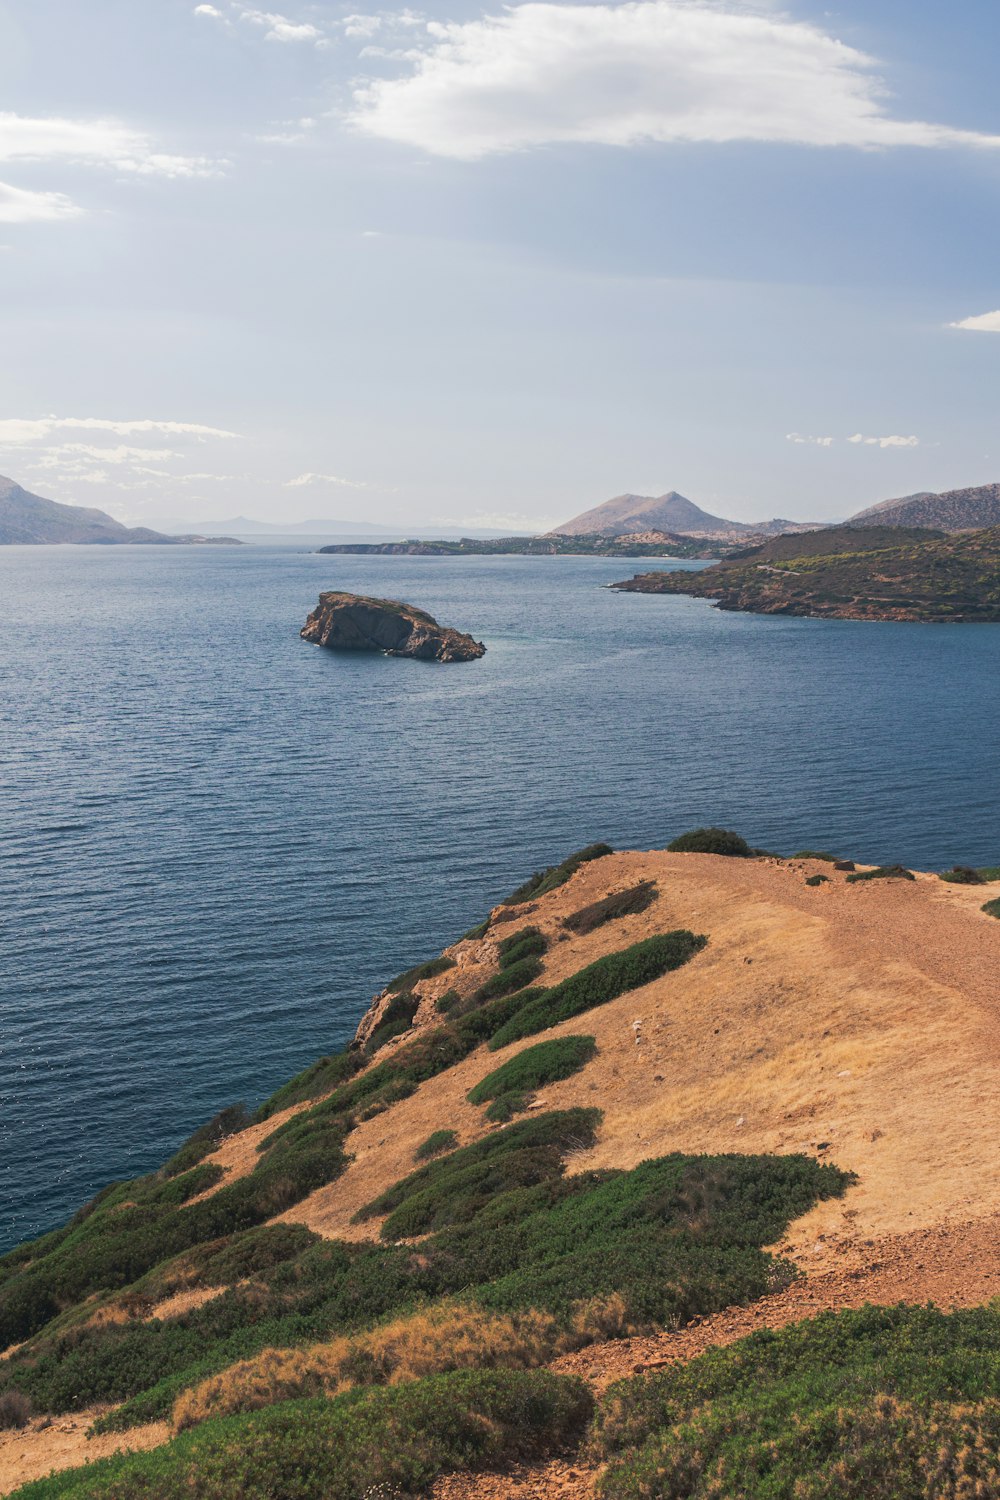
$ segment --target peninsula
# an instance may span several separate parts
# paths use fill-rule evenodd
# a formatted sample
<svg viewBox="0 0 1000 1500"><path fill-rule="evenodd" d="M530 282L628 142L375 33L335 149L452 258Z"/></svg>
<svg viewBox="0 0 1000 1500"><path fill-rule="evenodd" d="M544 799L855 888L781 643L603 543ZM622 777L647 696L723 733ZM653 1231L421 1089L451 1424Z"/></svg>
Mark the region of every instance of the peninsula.
<svg viewBox="0 0 1000 1500"><path fill-rule="evenodd" d="M207 544L241 546L240 539L230 536L213 536L197 534L170 535L144 527L128 527L99 509L61 503L31 493L11 479L0 475L0 545L96 544L101 545L142 544L164 545Z"/></svg>
<svg viewBox="0 0 1000 1500"><path fill-rule="evenodd" d="M730 544L654 530L610 536L601 533L480 538L409 540L392 542L327 544L317 549L319 553L361 555L461 556L474 555L576 556L581 555L635 557L668 556L701 559L715 558L724 555Z"/></svg>
<svg viewBox="0 0 1000 1500"><path fill-rule="evenodd" d="M918 528L849 525L776 538L760 546L737 552L705 570L642 573L610 586L624 592L689 595L713 600L720 609L769 614L866 620L944 622L1000 622L1000 527L954 535Z"/></svg>
<svg viewBox="0 0 1000 1500"><path fill-rule="evenodd" d="M0 1490L24 1500L356 1499L359 1495L630 1500L709 1493L688 1478L711 1469L711 1493L729 1497L996 1494L996 1484L927 1490L909 1482L957 1450L995 1474L1000 1328L1000 1217L997 869L917 875L897 865L865 869L814 851L779 859L723 829L695 829L664 850L619 852L596 843L533 875L439 953L426 951L380 989L347 1049L321 1057L250 1113L231 1105L193 1133L156 1172L107 1186L68 1223L0 1260Z"/></svg>
<svg viewBox="0 0 1000 1500"><path fill-rule="evenodd" d="M486 647L471 636L448 627L443 627L426 612L398 601L361 596L345 592L334 591L321 594L316 608L309 616L300 634L303 639L332 650L381 652L393 656L404 656L447 663L470 661L484 656Z"/></svg>

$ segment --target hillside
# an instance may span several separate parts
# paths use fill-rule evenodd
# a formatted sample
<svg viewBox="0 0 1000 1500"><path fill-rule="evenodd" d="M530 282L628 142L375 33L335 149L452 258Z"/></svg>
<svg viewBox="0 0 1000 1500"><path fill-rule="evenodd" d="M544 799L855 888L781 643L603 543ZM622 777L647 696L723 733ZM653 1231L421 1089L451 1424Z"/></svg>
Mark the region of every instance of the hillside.
<svg viewBox="0 0 1000 1500"><path fill-rule="evenodd" d="M737 554L699 572L659 572L639 575L611 586L625 592L680 594L713 599L721 609L761 613L849 619L942 622L988 622L1000 620L1000 527L953 537L921 529L846 526L798 537L784 537Z"/></svg>
<svg viewBox="0 0 1000 1500"><path fill-rule="evenodd" d="M859 512L851 518L850 524L937 528L947 533L1000 527L1000 483L954 490L941 493L923 492L898 499L887 500Z"/></svg>
<svg viewBox="0 0 1000 1500"><path fill-rule="evenodd" d="M999 1293L1000 1128L999 923L981 909L1000 884L952 884L928 875L859 880L824 857L609 851L599 844L530 879L475 930L390 983L363 1017L353 1049L307 1068L248 1119L233 1107L194 1135L157 1174L107 1188L66 1227L0 1260L0 1426L0 1489L94 1458L108 1461L25 1489L23 1500L176 1500L195 1493L219 1500L350 1500L362 1494L432 1493L438 1500L594 1490L608 1498L758 1493L757 1489L643 1489L674 1402L701 1383L698 1421L745 1377L756 1401L773 1389L772 1423L793 1481L804 1447L781 1426L785 1383L799 1367L814 1403L836 1338L849 1341L830 1399L865 1423L872 1390L908 1400L919 1454L939 1385L918 1386L896 1361L918 1347L930 1369L948 1346L951 1400L969 1392L961 1421L974 1429L982 1397L1000 1393L1000 1371L960 1352L998 1344L1000 1314L841 1313L760 1345L747 1332L873 1301L975 1308ZM900 1458L873 1435L863 1484L831 1473L830 1497L902 1494L872 1487L872 1473ZM723 1442L719 1464L743 1462Z"/></svg>
<svg viewBox="0 0 1000 1500"><path fill-rule="evenodd" d="M27 491L11 479L0 476L0 545L77 544L175 544L210 542L238 545L236 538L193 535L167 535L142 527L128 528L100 510L55 502Z"/></svg>
<svg viewBox="0 0 1000 1500"><path fill-rule="evenodd" d="M626 494L610 499L553 529L552 536L574 536L594 534L608 536L619 536L650 531L672 532L683 536L728 539L753 536L758 537L811 528L794 522L775 520L754 524L731 521L708 513L679 493L672 491L657 497Z"/></svg>
<svg viewBox="0 0 1000 1500"><path fill-rule="evenodd" d="M612 535L575 533L571 535L552 534L534 537L516 536L501 538L461 538L453 541L428 539L397 542L328 544L318 548L318 552L354 555L417 555L422 556L495 555L557 556L562 555L716 557L721 549L728 549L732 543L715 543L661 531L644 531L636 534Z"/></svg>

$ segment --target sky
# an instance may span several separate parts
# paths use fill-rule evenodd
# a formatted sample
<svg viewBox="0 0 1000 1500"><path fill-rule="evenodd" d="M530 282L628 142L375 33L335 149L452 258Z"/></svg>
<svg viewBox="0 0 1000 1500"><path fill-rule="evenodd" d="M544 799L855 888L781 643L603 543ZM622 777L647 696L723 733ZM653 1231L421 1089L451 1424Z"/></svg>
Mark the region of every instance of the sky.
<svg viewBox="0 0 1000 1500"><path fill-rule="evenodd" d="M132 524L208 523L234 516L531 530L551 526L620 492L680 491L711 511L739 519L838 519L886 497L1000 480L997 399L1000 364L1000 107L994 82L1000 20L996 0L854 0L831 8L803 0L443 1L382 9L300 0L264 12L234 0L0 0L0 472L53 499L100 507Z"/></svg>

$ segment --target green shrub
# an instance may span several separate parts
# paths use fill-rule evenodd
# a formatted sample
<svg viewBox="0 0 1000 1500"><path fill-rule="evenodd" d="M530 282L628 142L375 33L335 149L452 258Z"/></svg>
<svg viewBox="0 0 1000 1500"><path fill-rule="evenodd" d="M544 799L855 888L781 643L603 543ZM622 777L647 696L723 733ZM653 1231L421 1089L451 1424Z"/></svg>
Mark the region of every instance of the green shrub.
<svg viewBox="0 0 1000 1500"><path fill-rule="evenodd" d="M222 1109L209 1122L198 1128L169 1160L161 1170L163 1176L172 1177L190 1169L219 1147L223 1139L248 1127L253 1122L243 1103L237 1103Z"/></svg>
<svg viewBox="0 0 1000 1500"><path fill-rule="evenodd" d="M379 1023L367 1039L364 1049L366 1055L370 1057L390 1040L410 1029L420 1004L420 998L411 992L403 992L392 996L382 1013Z"/></svg>
<svg viewBox="0 0 1000 1500"><path fill-rule="evenodd" d="M805 878L805 886L816 887L824 883L829 883L829 877L821 874L816 874Z"/></svg>
<svg viewBox="0 0 1000 1500"><path fill-rule="evenodd" d="M930 1306L881 1308L825 1314L777 1332L764 1331L658 1375L625 1381L607 1391L593 1429L592 1454L613 1460L598 1487L603 1500L705 1500L712 1496L740 1496L742 1500L928 1500L932 1497L995 1496L1000 1492L1000 1313L995 1306L945 1314Z"/></svg>
<svg viewBox="0 0 1000 1500"><path fill-rule="evenodd" d="M693 852L738 857L750 857L753 852L747 842L736 833L715 827L709 827L692 830L674 839L667 847L668 852Z"/></svg>
<svg viewBox="0 0 1000 1500"><path fill-rule="evenodd" d="M465 933L460 941L473 941L482 939L486 934L489 929L491 918L488 917L482 922Z"/></svg>
<svg viewBox="0 0 1000 1500"><path fill-rule="evenodd" d="M455 966L456 959L443 955L436 958L417 965L398 975L385 987L388 992L396 993L408 990L422 980L434 977Z"/></svg>
<svg viewBox="0 0 1000 1500"><path fill-rule="evenodd" d="M521 958L500 969L497 974L486 981L477 989L474 999L475 1003L479 1003L511 994L530 985L541 974L542 964L537 957L530 956Z"/></svg>
<svg viewBox="0 0 1000 1500"><path fill-rule="evenodd" d="M563 926L580 935L584 935L613 920L645 911L656 900L657 888L654 881L647 880L625 890L613 893L605 898L580 909L563 920Z"/></svg>
<svg viewBox="0 0 1000 1500"><path fill-rule="evenodd" d="M418 1161L425 1161L452 1149L457 1143L458 1138L456 1132L450 1129L440 1129L431 1133L416 1149L414 1153L414 1159Z"/></svg>
<svg viewBox="0 0 1000 1500"><path fill-rule="evenodd" d="M565 1036L527 1048L490 1073L466 1095L472 1104L482 1104L506 1094L525 1094L551 1083L567 1078L578 1071L597 1054L596 1040L590 1036Z"/></svg>
<svg viewBox="0 0 1000 1500"><path fill-rule="evenodd" d="M827 852L814 850L805 849L797 852L792 858L804 860L818 860L832 863L836 863L838 857Z"/></svg>
<svg viewBox="0 0 1000 1500"><path fill-rule="evenodd" d="M470 1051L481 1042L487 1041L518 1012L548 992L542 987L529 987L511 995L494 1000L463 1013L454 1021L454 1030L461 1044Z"/></svg>
<svg viewBox="0 0 1000 1500"><path fill-rule="evenodd" d="M427 1492L438 1475L548 1456L581 1435L592 1410L592 1399L582 1381L543 1371L494 1370L450 1373L379 1389L351 1391L332 1400L320 1398L290 1402L250 1414L207 1421L164 1446L140 1455L122 1455L25 1486L17 1500L191 1500L192 1495L221 1500L338 1500Z"/></svg>
<svg viewBox="0 0 1000 1500"><path fill-rule="evenodd" d="M0 1432L11 1430L22 1429L28 1425L32 1412L31 1400L22 1392L15 1389L0 1394Z"/></svg>
<svg viewBox="0 0 1000 1500"><path fill-rule="evenodd" d="M447 991L435 1001L435 1010L441 1014L448 1014L460 1004L461 998L459 991L453 988Z"/></svg>
<svg viewBox="0 0 1000 1500"><path fill-rule="evenodd" d="M985 883L983 877L977 869L967 866L956 865L949 870L941 873L938 877L943 881L953 883L969 885L977 885Z"/></svg>
<svg viewBox="0 0 1000 1500"><path fill-rule="evenodd" d="M878 879L896 878L914 881L915 877L913 873L899 864L894 864L863 871L855 871L845 876L845 883L855 883Z"/></svg>
<svg viewBox="0 0 1000 1500"><path fill-rule="evenodd" d="M493 1036L488 1045L494 1050L522 1037L532 1035L644 985L683 965L706 945L708 939L685 930L677 930L650 938L598 960L546 991L534 1001L520 1008Z"/></svg>
<svg viewBox="0 0 1000 1500"><path fill-rule="evenodd" d="M255 1122L262 1122L278 1112L304 1101L319 1098L335 1089L359 1071L363 1065L363 1059L357 1050L345 1051L321 1058L276 1091L259 1107L254 1116Z"/></svg>
<svg viewBox="0 0 1000 1500"><path fill-rule="evenodd" d="M515 1093L508 1093L496 1097L489 1105L484 1114L485 1119L492 1123L506 1124L512 1120L516 1114L523 1113L528 1107L530 1097Z"/></svg>
<svg viewBox="0 0 1000 1500"><path fill-rule="evenodd" d="M545 953L549 945L548 940L537 927L530 926L521 929L500 942L498 946L501 969L506 969L526 958L539 957Z"/></svg>
<svg viewBox="0 0 1000 1500"><path fill-rule="evenodd" d="M995 898L983 904L981 911L993 917L1000 918L1000 898Z"/></svg>
<svg viewBox="0 0 1000 1500"><path fill-rule="evenodd" d="M535 873L502 903L507 906L523 904L541 897L567 882L583 864L615 852L607 844L597 843L585 847L571 855L560 864Z"/></svg>

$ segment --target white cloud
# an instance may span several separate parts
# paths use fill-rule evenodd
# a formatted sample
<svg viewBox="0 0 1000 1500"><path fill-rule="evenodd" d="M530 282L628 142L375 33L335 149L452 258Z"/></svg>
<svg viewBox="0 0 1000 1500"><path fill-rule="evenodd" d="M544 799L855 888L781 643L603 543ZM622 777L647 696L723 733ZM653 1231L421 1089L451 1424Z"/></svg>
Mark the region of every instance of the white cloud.
<svg viewBox="0 0 1000 1500"><path fill-rule="evenodd" d="M875 60L812 24L782 14L691 0L632 0L619 4L556 4L530 0L500 14L466 22L427 24L428 40L407 77L372 81L356 90L352 124L371 135L412 145L434 154L466 160L548 144L568 142L626 146L647 142L704 142L759 141L862 148L894 147L1000 146L1000 137L925 122L894 119L887 111L887 90L873 70Z"/></svg>
<svg viewBox="0 0 1000 1500"><path fill-rule="evenodd" d="M281 14L261 11L253 9L240 10L239 17L245 22L265 28L265 39L284 43L295 42L310 42L321 46L325 41L324 35L314 24L295 22Z"/></svg>
<svg viewBox="0 0 1000 1500"><path fill-rule="evenodd" d="M334 475L306 472L286 482L284 488L304 487L319 484L325 484L356 489L373 489L380 488L364 481L356 481Z"/></svg>
<svg viewBox="0 0 1000 1500"><path fill-rule="evenodd" d="M215 6L211 4L198 4L193 11L193 15L219 19L223 19L223 13Z"/></svg>
<svg viewBox="0 0 1000 1500"><path fill-rule="evenodd" d="M794 444L809 444L827 448L831 447L836 440L831 436L817 436L794 433L787 433L786 440Z"/></svg>
<svg viewBox="0 0 1000 1500"><path fill-rule="evenodd" d="M188 157L157 151L146 135L114 120L78 120L60 117L27 117L0 111L0 162L39 162L60 160L79 164L103 166L132 174L164 176L170 178L215 175L221 164L202 157ZM59 194L34 195L69 202ZM66 217L64 210L48 217Z"/></svg>
<svg viewBox="0 0 1000 1500"><path fill-rule="evenodd" d="M34 191L0 183L0 223L11 224L21 224L35 222L48 222L76 217L82 211L63 193L44 191Z"/></svg>
<svg viewBox="0 0 1000 1500"><path fill-rule="evenodd" d="M58 430L80 430L109 432L123 437L145 432L190 436L199 439L240 437L237 433L200 424L151 419L111 419L64 417L51 415L38 419L0 419L0 445L22 445L42 441Z"/></svg>
<svg viewBox="0 0 1000 1500"><path fill-rule="evenodd" d="M959 321L951 323L947 326L957 329L1000 333L1000 309L979 315L971 316Z"/></svg>
<svg viewBox="0 0 1000 1500"><path fill-rule="evenodd" d="M920 442L919 438L915 436L892 435L884 436L871 436L857 433L846 438L849 443L857 445L876 446L882 449L901 448L913 448L919 446Z"/></svg>

